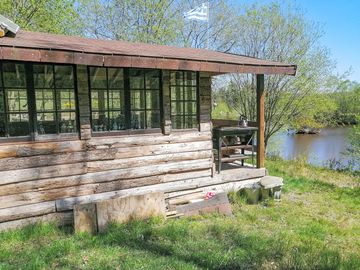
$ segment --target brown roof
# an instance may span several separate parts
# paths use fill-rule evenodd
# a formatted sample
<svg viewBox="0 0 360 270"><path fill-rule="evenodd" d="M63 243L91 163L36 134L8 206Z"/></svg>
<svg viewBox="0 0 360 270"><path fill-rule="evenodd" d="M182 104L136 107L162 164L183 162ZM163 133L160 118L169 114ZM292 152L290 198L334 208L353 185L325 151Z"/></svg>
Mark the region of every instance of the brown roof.
<svg viewBox="0 0 360 270"><path fill-rule="evenodd" d="M134 67L169 69L175 69L192 70L219 73L252 73L275 74L284 74L295 75L297 66L273 61L268 61L250 57L202 49L171 47L172 46L155 45L140 43L133 43L122 41L102 40L35 32L23 31L19 31L15 37L6 37L0 38L1 59L43 62L68 63L103 66Z"/></svg>

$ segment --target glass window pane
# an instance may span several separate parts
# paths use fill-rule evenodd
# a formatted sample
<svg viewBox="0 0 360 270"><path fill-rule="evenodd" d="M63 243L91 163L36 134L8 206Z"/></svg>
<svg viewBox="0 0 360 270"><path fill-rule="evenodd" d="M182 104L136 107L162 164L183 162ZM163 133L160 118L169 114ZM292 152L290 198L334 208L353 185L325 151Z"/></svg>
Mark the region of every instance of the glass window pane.
<svg viewBox="0 0 360 270"><path fill-rule="evenodd" d="M184 106L183 102L172 102L171 105L171 114L174 115L180 115L184 113Z"/></svg>
<svg viewBox="0 0 360 270"><path fill-rule="evenodd" d="M103 90L92 90L91 93L92 98L91 102L92 110L100 110L102 111L108 109L108 102L107 91Z"/></svg>
<svg viewBox="0 0 360 270"><path fill-rule="evenodd" d="M131 93L131 108L134 109L145 109L145 91L141 90L132 90Z"/></svg>
<svg viewBox="0 0 360 270"><path fill-rule="evenodd" d="M119 110L124 108L124 91L122 90L109 90L109 103L110 109L115 110Z"/></svg>
<svg viewBox="0 0 360 270"><path fill-rule="evenodd" d="M8 111L11 112L28 112L27 95L26 90L22 89L17 89L15 90L7 90L7 95Z"/></svg>
<svg viewBox="0 0 360 270"><path fill-rule="evenodd" d="M74 112L63 112L59 113L59 129L60 133L75 133L76 131L77 124L76 123L76 113Z"/></svg>
<svg viewBox="0 0 360 270"><path fill-rule="evenodd" d="M5 108L4 101L4 92L0 90L0 113L4 112Z"/></svg>
<svg viewBox="0 0 360 270"><path fill-rule="evenodd" d="M130 69L129 75L130 83L130 89L144 89L144 71L140 69Z"/></svg>
<svg viewBox="0 0 360 270"><path fill-rule="evenodd" d="M182 129L183 127L183 116L173 116L172 119L172 127L175 129Z"/></svg>
<svg viewBox="0 0 360 270"><path fill-rule="evenodd" d="M145 116L145 112L141 111L136 111L131 113L131 128L134 129L144 129L145 127L145 120L146 122Z"/></svg>
<svg viewBox="0 0 360 270"><path fill-rule="evenodd" d="M171 87L171 100L182 100L184 99L183 94L183 87L181 86L175 86Z"/></svg>
<svg viewBox="0 0 360 270"><path fill-rule="evenodd" d="M8 127L9 135L12 136L24 136L29 134L29 121L28 114L9 114L8 117Z"/></svg>
<svg viewBox="0 0 360 270"><path fill-rule="evenodd" d="M192 115L196 114L197 109L196 106L196 102L186 102L185 105L185 114L188 115Z"/></svg>
<svg viewBox="0 0 360 270"><path fill-rule="evenodd" d="M93 131L97 132L100 131L100 132L109 130L108 129L108 121L107 112L92 112L92 127Z"/></svg>
<svg viewBox="0 0 360 270"><path fill-rule="evenodd" d="M5 115L4 114L0 114L0 137L5 137L6 135L5 119Z"/></svg>
<svg viewBox="0 0 360 270"><path fill-rule="evenodd" d="M147 111L147 128L160 128L160 112L158 111Z"/></svg>
<svg viewBox="0 0 360 270"><path fill-rule="evenodd" d="M184 128L196 128L197 124L197 117L195 116L186 116L185 119L185 124Z"/></svg>
<svg viewBox="0 0 360 270"><path fill-rule="evenodd" d="M123 89L124 87L123 69L119 68L110 68L109 67L108 72L109 88L118 88Z"/></svg>
<svg viewBox="0 0 360 270"><path fill-rule="evenodd" d="M170 77L171 75L170 81L171 85L183 85L183 72L181 71L177 71L179 72L171 72L171 73Z"/></svg>
<svg viewBox="0 0 360 270"><path fill-rule="evenodd" d="M53 72L53 66L51 65L33 65L33 72L34 84L35 88L52 88L54 87Z"/></svg>
<svg viewBox="0 0 360 270"><path fill-rule="evenodd" d="M126 128L125 123L125 116L122 111L110 111L110 117L109 115L110 123L110 129L111 131L122 130Z"/></svg>
<svg viewBox="0 0 360 270"><path fill-rule="evenodd" d="M49 90L45 89L47 90L36 90L35 94L36 98L36 107L37 111L52 111L55 109L54 102L54 97L53 90Z"/></svg>
<svg viewBox="0 0 360 270"><path fill-rule="evenodd" d="M7 63L3 63L3 71L4 87L26 87L25 67L24 64L14 63L9 63L11 62Z"/></svg>
<svg viewBox="0 0 360 270"><path fill-rule="evenodd" d="M58 109L61 110L75 110L75 97L74 92L71 88L71 90L58 90L60 99L59 97L57 104L58 104Z"/></svg>
<svg viewBox="0 0 360 270"><path fill-rule="evenodd" d="M107 87L107 81L106 72L106 68L94 67L90 67L90 85L92 89L96 88L101 89L106 89Z"/></svg>
<svg viewBox="0 0 360 270"><path fill-rule="evenodd" d="M187 100L197 100L196 89L196 87L185 87L184 92L184 99Z"/></svg>
<svg viewBox="0 0 360 270"><path fill-rule="evenodd" d="M54 69L55 71L55 84L56 88L73 88L74 86L74 76L73 67L71 66L59 65L55 65Z"/></svg>
<svg viewBox="0 0 360 270"><path fill-rule="evenodd" d="M159 91L155 91L153 90L149 91L149 89L146 93L146 108L149 109L159 109L160 107L160 98Z"/></svg>
<svg viewBox="0 0 360 270"><path fill-rule="evenodd" d="M146 71L146 89L160 89L160 71L156 70Z"/></svg>
<svg viewBox="0 0 360 270"><path fill-rule="evenodd" d="M196 72L185 72L185 85L190 86L196 86Z"/></svg>
<svg viewBox="0 0 360 270"><path fill-rule="evenodd" d="M37 116L37 131L39 135L46 134L52 134L57 133L57 127L56 122L55 113L38 113Z"/></svg>

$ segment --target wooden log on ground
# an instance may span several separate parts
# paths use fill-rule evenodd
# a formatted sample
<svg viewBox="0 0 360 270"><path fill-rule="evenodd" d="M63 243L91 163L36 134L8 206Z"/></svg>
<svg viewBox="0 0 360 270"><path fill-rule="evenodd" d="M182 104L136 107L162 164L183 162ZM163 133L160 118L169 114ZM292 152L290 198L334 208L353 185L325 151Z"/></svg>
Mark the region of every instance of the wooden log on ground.
<svg viewBox="0 0 360 270"><path fill-rule="evenodd" d="M56 200L56 204L59 211L69 210L73 208L73 205L80 203L88 203L103 200L134 195L140 195L152 192L167 192L192 191L201 188L205 191L211 190L213 189L223 191L237 190L248 183L258 182L261 178L253 178L248 180L240 181L242 177L240 172L239 175L232 181L225 182L218 174L217 177L203 177L195 179L181 180L174 182L164 183L148 186L119 190L97 194L76 197ZM265 174L265 170L261 169L253 169L255 175L256 171L261 171L263 177Z"/></svg>
<svg viewBox="0 0 360 270"><path fill-rule="evenodd" d="M4 222L0 223L0 231L3 231L13 229L21 228L31 224L42 223L50 223L55 224L58 226L72 225L73 221L73 211L69 211L65 212L62 212L52 213L40 216L32 217L23 219Z"/></svg>
<svg viewBox="0 0 360 270"><path fill-rule="evenodd" d="M35 204L31 204L23 206L0 209L0 222L10 221L12 220L21 219L33 216L37 216L55 212L55 202L53 201L51 202L46 202Z"/></svg>
<svg viewBox="0 0 360 270"><path fill-rule="evenodd" d="M136 219L145 219L156 216L160 216L165 217L165 203L164 194L160 192L150 193L144 195L138 196L129 196L129 197L106 200L96 203L97 215L97 221L99 233L105 230L109 223L114 222L121 223Z"/></svg>

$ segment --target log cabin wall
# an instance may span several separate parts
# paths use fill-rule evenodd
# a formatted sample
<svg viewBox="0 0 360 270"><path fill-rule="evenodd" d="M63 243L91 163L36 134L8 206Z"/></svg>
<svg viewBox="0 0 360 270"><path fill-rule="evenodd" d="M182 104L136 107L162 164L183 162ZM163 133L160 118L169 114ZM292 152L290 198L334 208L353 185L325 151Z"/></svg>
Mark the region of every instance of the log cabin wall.
<svg viewBox="0 0 360 270"><path fill-rule="evenodd" d="M171 130L170 105L170 77L168 71L162 71L163 95L163 119L162 132L150 134L141 134L94 137L91 132L88 77L88 70L86 66L76 66L80 131L78 139L63 141L8 143L0 143L0 230L19 226L39 221L53 221L62 224L71 222L73 204L99 200L119 196L157 191L174 192L211 184L211 178L213 162L212 155L211 122L211 79L208 73L199 73L199 91L198 96L200 103L198 107L199 127L195 130Z"/></svg>

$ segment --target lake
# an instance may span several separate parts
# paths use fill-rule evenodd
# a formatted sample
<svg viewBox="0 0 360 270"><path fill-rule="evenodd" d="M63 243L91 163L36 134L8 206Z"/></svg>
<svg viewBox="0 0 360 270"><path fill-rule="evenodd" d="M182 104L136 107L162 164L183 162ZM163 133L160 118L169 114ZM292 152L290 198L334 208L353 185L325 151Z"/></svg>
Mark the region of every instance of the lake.
<svg viewBox="0 0 360 270"><path fill-rule="evenodd" d="M328 167L329 160L338 161L340 165L347 165L350 160L344 153L349 145L348 136L352 128L351 126L348 127L323 128L319 134L289 134L285 131L279 132L270 139L267 151L268 154L275 154L287 160L302 158L306 159L308 163L319 166L324 166Z"/></svg>

